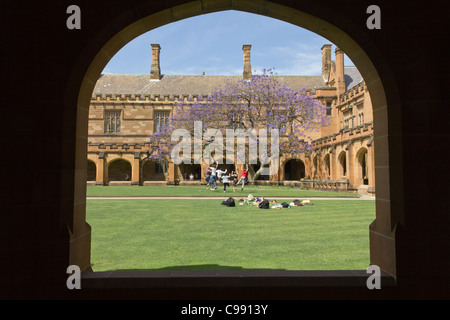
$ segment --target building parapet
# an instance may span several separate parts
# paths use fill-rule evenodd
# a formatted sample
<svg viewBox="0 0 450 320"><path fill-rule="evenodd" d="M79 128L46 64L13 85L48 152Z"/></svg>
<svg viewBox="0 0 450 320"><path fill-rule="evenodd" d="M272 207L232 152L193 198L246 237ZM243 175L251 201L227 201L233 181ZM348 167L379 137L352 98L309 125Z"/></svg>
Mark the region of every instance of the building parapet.
<svg viewBox="0 0 450 320"><path fill-rule="evenodd" d="M93 94L91 98L91 103L111 101L114 102L129 102L131 103L136 102L140 103L145 102L166 102L185 101L189 101L194 102L200 100L206 99L206 96L199 94L185 94L181 95L169 94L110 94L112 93L104 94L106 93L101 94Z"/></svg>
<svg viewBox="0 0 450 320"><path fill-rule="evenodd" d="M322 147L331 143L343 143L350 140L355 139L368 137L373 135L373 122L371 121L359 126L351 128L342 128L339 132L335 133L316 139L311 142L314 148Z"/></svg>
<svg viewBox="0 0 450 320"><path fill-rule="evenodd" d="M116 152L124 152L133 153L135 149L136 150L141 151L150 145L147 143L135 143L131 144L125 143L93 143L89 141L88 143L88 147L93 147L88 150L88 152L92 152L92 151L96 152L102 150L103 152L107 151L112 150Z"/></svg>
<svg viewBox="0 0 450 320"><path fill-rule="evenodd" d="M361 82L349 90L340 95L340 103L343 103L356 98L364 94L364 90L366 87L365 82Z"/></svg>

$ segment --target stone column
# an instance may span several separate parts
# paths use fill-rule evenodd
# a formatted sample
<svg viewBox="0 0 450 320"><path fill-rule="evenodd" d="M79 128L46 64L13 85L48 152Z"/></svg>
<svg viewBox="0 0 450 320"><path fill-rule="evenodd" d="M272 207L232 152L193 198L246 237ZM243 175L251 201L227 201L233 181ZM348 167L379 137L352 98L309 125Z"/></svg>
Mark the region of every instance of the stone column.
<svg viewBox="0 0 450 320"><path fill-rule="evenodd" d="M140 169L140 154L139 152L135 152L134 154L134 158L132 166L131 185L139 185Z"/></svg>
<svg viewBox="0 0 450 320"><path fill-rule="evenodd" d="M171 184L172 185L177 183L178 182L177 167L173 162L170 162L168 165L168 179L167 184Z"/></svg>
<svg viewBox="0 0 450 320"><path fill-rule="evenodd" d="M336 169L338 168L336 161L337 163L336 154L336 147L332 147L332 148L330 151L330 179L333 180L338 180L337 171Z"/></svg>
<svg viewBox="0 0 450 320"><path fill-rule="evenodd" d="M98 156L96 167L96 180L95 184L98 185L104 185L104 181L105 181L104 177L105 169L104 164L105 166L105 154L102 152L100 152Z"/></svg>
<svg viewBox="0 0 450 320"><path fill-rule="evenodd" d="M375 171L374 152L374 148L372 143L373 137L372 137L367 144L368 156L367 155L368 166L368 170L369 186L368 191L371 195L375 193Z"/></svg>
<svg viewBox="0 0 450 320"><path fill-rule="evenodd" d="M351 186L354 188L358 186L355 186L355 172L354 172L356 165L355 167L354 160L355 162L352 142L350 141L345 148L346 150L346 174L347 178L349 181L349 186Z"/></svg>

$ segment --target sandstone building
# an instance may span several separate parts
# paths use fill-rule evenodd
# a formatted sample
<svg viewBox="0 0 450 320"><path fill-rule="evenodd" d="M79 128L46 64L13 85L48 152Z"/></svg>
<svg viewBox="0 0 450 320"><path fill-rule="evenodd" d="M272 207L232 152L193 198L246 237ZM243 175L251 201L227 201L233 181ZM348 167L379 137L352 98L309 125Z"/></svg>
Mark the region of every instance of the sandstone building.
<svg viewBox="0 0 450 320"><path fill-rule="evenodd" d="M148 160L148 136L168 122L174 108L175 100L194 101L200 97L206 97L229 78L242 78L247 79L251 77L250 45L243 45L244 66L242 76L189 75L166 75L161 73L160 57L161 47L157 44L152 44L152 62L150 74L138 75L121 75L103 74L98 80L91 99L89 113L88 164L88 185L117 185L182 184L203 183L205 171L201 165L176 165L169 163L168 167ZM344 185L346 189L371 193L375 193L372 109L370 97L365 84L356 67L344 67L344 53L337 47L335 51L335 62L331 58L331 45L327 44L322 47L322 71L320 75L306 76L276 76L279 82L293 89L305 89L327 106L327 114L331 119L331 125L311 134L313 144L315 151L311 156L299 155L295 158L281 157L278 173L270 177L262 176L260 183L275 183L289 184L307 181L308 185L317 188L332 188Z"/></svg>

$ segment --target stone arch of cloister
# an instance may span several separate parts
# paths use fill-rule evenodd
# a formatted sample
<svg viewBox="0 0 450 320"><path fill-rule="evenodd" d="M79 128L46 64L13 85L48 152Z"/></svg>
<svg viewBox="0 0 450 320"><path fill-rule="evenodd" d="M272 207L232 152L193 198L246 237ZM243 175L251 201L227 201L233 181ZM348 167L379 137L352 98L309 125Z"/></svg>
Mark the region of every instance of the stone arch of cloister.
<svg viewBox="0 0 450 320"><path fill-rule="evenodd" d="M443 62L448 54L448 21L444 0L438 0L429 5L398 1L381 1L381 29L370 29L366 24L370 2L355 0L290 1L282 0L141 0L125 1L103 0L77 2L81 10L81 29L68 29L66 25L68 3L63 1L26 2L3 0L3 33L2 62L7 62L2 69L6 97L33 97L31 104L26 98L4 108L3 143L5 150L26 147L27 158L22 152L7 152L12 158L3 157L7 165L13 164L4 176L7 186L3 192L3 274L1 296L10 299L181 299L259 299L263 300L340 299L444 299L449 297L450 237L448 183L450 176L447 163L426 155L447 151L443 142L449 134L446 86L447 64ZM221 10L238 10L272 17L315 32L341 48L358 68L367 84L373 107L374 136L368 151L373 148L374 175L376 182L376 219L369 225L371 262L382 269L382 290L367 290L367 270L307 271L236 270L232 272L190 273L171 271L115 271L104 274L89 272L91 239L90 227L86 220L86 200L88 108L93 88L107 61L127 43L144 32L178 20ZM81 290L69 290L65 284L68 279L67 266L74 263L83 269ZM100 152L96 175L102 175L106 155ZM343 145L336 145L331 152L332 167ZM396 280L394 285L385 286L383 280ZM355 147L349 157L355 158ZM418 176L416 168L424 168Z"/></svg>
<svg viewBox="0 0 450 320"><path fill-rule="evenodd" d="M327 38L338 46L349 56L360 71L368 86L374 111L375 135L375 145L377 149L376 169L377 181L377 199L376 220L383 223L373 223L369 229L370 237L371 263L378 265L383 271L392 276L396 276L395 235L395 227L403 213L399 211L393 220L390 209L391 194L389 188L390 175L389 166L389 135L387 123L388 102L384 89L384 82L391 79L389 73L384 72L384 78L381 77L372 61L373 56L369 56L365 49L356 42L349 33L342 31L325 18L327 13L322 18L291 7L281 5L271 1L260 1L242 0L238 1L179 1L180 5L169 7L162 6L160 10L150 10L151 14L137 17L135 11L125 12L118 19L116 26L95 36L88 51L91 53L90 60L79 89L77 106L77 123L87 124L89 100L96 82L101 72L113 55L134 38L154 28L182 19L212 12L226 10L238 10L263 15L282 20L309 30ZM71 230L70 264L78 264L84 271L89 271L90 259L90 228L85 219L85 206L79 205L74 209L72 217L73 223L68 223ZM75 164L76 170L86 170L87 125L80 125L76 131L76 147ZM84 203L86 196L85 188L77 187L75 191L75 202ZM85 176L78 175L74 177L76 186L81 186ZM320 4L310 3L313 8L321 8ZM389 89L395 94L395 85Z"/></svg>

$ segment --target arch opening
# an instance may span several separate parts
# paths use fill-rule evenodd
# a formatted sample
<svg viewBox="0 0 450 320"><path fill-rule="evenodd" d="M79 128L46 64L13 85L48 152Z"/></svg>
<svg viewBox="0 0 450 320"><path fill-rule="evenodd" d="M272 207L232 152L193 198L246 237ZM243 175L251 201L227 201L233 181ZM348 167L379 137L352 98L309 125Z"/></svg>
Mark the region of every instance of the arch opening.
<svg viewBox="0 0 450 320"><path fill-rule="evenodd" d="M387 119L387 104L382 82L375 67L366 53L350 36L324 20L297 10L272 3L267 7L263 8L259 5L254 5L252 0L233 2L228 5L213 3L209 5L199 6L197 2L188 2L184 5L170 8L170 12L164 11L152 14L136 21L129 21L128 25L116 34L111 36L97 52L88 69L79 90L77 110L77 123L84 123L88 121L89 100L97 79L109 60L118 50L137 36L159 26L173 22L175 16L181 19L215 11L230 10L239 10L254 13L264 12L264 15L282 20L314 32L329 39L347 53L360 71L366 81L373 101L374 117L378 119ZM387 191L377 195L377 206L376 219L389 222L382 227L373 225L371 231L375 231L390 241L394 240L393 232L396 221L391 220L391 214L389 210L378 210L378 202L382 200L384 209L390 200L390 195ZM387 252L378 252L373 246L383 247L381 243L375 244L383 239L377 239L371 242L371 262L377 264L387 273L395 275L395 257L394 248L391 243ZM77 138L76 168L85 168L86 160L87 128L77 128ZM375 143L378 153L387 153L388 145L388 137L387 126L380 126L375 135ZM77 250L90 250L85 247L77 246L73 242L70 254L72 261L86 271L89 267L89 259L74 261L81 256ZM383 166L385 170L376 170L377 180L389 184L389 164L386 156L377 165ZM78 206L74 211L74 220L84 222L85 226L85 208ZM76 187L75 194L75 201L80 202L85 201L85 190ZM347 174L346 156L345 152L339 156L343 176ZM75 186L84 185L77 179L83 179L75 175ZM84 230L73 230L74 237ZM131 164L126 170L131 176ZM370 233L374 240L378 236L374 233ZM285 168L285 173L289 172L290 168ZM301 170L297 175L301 177Z"/></svg>
<svg viewBox="0 0 450 320"><path fill-rule="evenodd" d="M358 152L356 156L358 165L357 179L358 179L359 184L365 185L369 185L369 169L368 164L369 166L368 156L368 152L366 148L361 148Z"/></svg>
<svg viewBox="0 0 450 320"><path fill-rule="evenodd" d="M131 176L132 170L131 165L127 160L121 159L115 159L108 163L108 168L107 173L109 182L116 181L131 181Z"/></svg>
<svg viewBox="0 0 450 320"><path fill-rule="evenodd" d="M288 160L285 164L285 180L287 181L291 180L292 181L297 181L303 178L305 178L305 165L303 161L299 159L290 159L292 160Z"/></svg>
<svg viewBox="0 0 450 320"><path fill-rule="evenodd" d="M339 163L339 174L341 178L345 178L347 175L347 159L346 152L344 151L342 151L339 155L338 159Z"/></svg>
<svg viewBox="0 0 450 320"><path fill-rule="evenodd" d="M161 163L148 160L147 160L143 162L141 170L141 175L142 175L141 179L144 185L146 181L165 181L166 179L165 174L167 173L167 169L165 165Z"/></svg>
<svg viewBox="0 0 450 320"><path fill-rule="evenodd" d="M325 174L327 179L330 179L331 173L331 166L330 153L326 154L324 158L325 170Z"/></svg>
<svg viewBox="0 0 450 320"><path fill-rule="evenodd" d="M96 181L96 165L94 162L94 161L88 159L87 162L87 181Z"/></svg>

